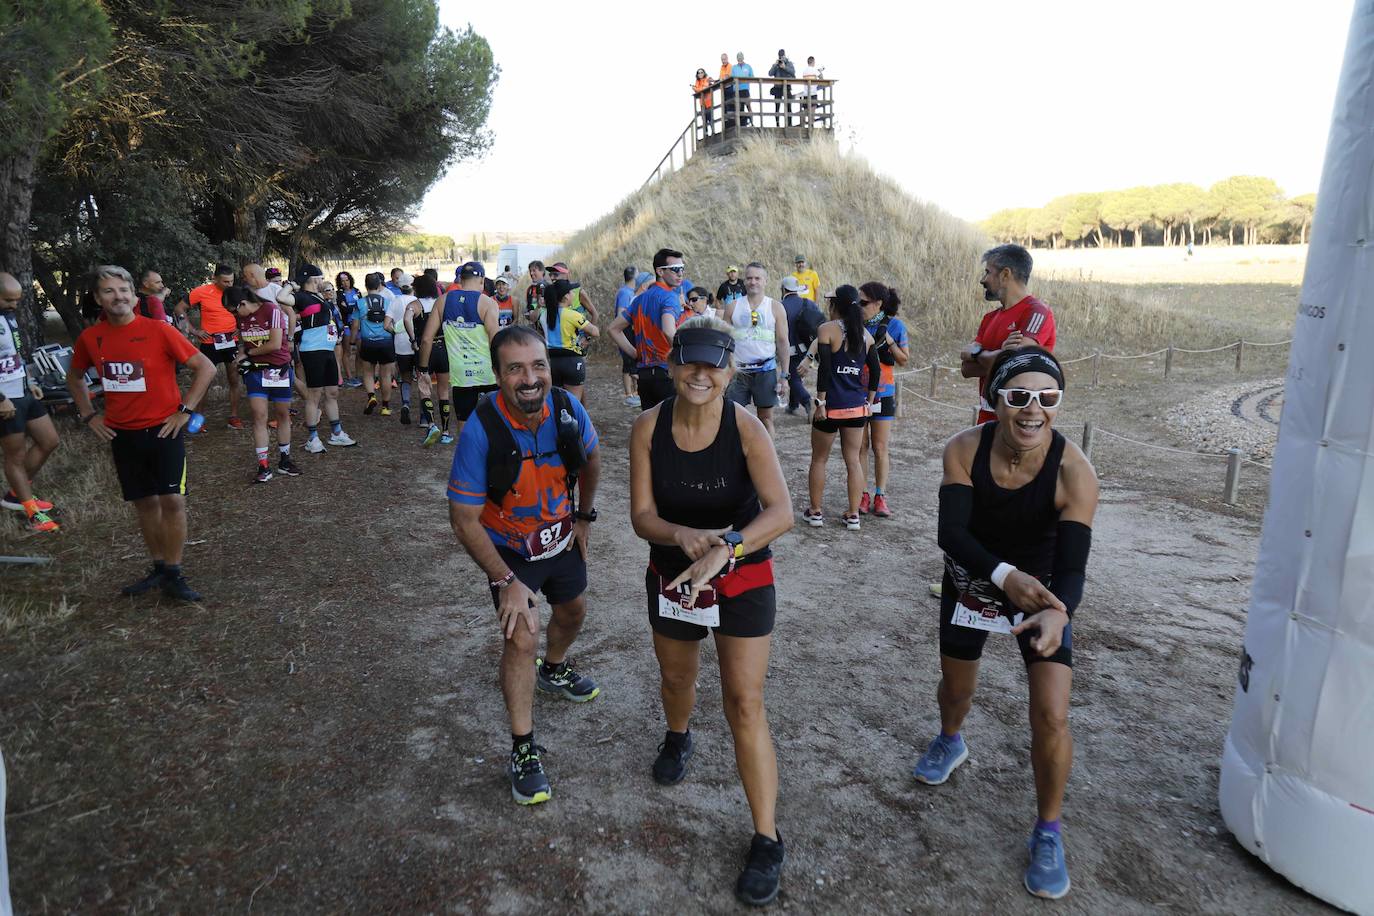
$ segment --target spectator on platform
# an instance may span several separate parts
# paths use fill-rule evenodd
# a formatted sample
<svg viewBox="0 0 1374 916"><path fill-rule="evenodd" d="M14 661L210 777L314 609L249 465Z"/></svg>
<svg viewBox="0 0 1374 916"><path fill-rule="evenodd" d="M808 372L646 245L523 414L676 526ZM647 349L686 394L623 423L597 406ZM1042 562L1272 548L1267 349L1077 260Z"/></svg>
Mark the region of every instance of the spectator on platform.
<svg viewBox="0 0 1374 916"><path fill-rule="evenodd" d="M709 135L713 133L714 125L714 119L712 105L712 91L713 83L704 68L699 68L696 72L696 77L693 86L693 90L700 103L704 135Z"/></svg>
<svg viewBox="0 0 1374 916"><path fill-rule="evenodd" d="M790 99L792 95L792 87L785 84L774 84L769 90L775 101L775 121L780 126L791 126L792 122ZM785 49L779 49L777 59L769 70L769 77L780 79L794 79L796 75L795 65L787 58Z"/></svg>
<svg viewBox="0 0 1374 916"><path fill-rule="evenodd" d="M731 74L736 80L736 92L741 110L740 118L742 126L751 126L750 108L749 99L751 94L749 80L755 76L752 66L745 62L745 58L742 51L736 54L736 63L731 70Z"/></svg>

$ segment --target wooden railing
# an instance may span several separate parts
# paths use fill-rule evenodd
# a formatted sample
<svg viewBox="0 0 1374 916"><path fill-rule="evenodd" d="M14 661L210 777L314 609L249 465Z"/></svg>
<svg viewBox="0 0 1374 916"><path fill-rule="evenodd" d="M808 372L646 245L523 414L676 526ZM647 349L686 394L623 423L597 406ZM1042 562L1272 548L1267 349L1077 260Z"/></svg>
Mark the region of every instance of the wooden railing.
<svg viewBox="0 0 1374 916"><path fill-rule="evenodd" d="M694 129L697 125L697 120L692 120L670 147L668 151L660 161L653 172L647 177L642 187L673 172L682 167L695 151L697 144L697 138ZM681 162L677 161L679 150L681 154Z"/></svg>

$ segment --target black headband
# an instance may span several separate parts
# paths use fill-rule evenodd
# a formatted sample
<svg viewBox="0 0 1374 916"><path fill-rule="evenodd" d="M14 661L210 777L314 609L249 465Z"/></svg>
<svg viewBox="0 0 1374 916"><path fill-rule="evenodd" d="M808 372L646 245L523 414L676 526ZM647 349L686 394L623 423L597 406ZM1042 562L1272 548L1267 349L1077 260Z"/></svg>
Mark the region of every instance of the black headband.
<svg viewBox="0 0 1374 916"><path fill-rule="evenodd" d="M1000 390L1005 387L1010 379L1022 373L1035 372L1047 374L1053 377L1062 391L1064 384L1064 377L1059 364L1053 356L1041 350L1026 350L1017 353L994 367L993 373L988 380L987 390L989 403L993 402Z"/></svg>

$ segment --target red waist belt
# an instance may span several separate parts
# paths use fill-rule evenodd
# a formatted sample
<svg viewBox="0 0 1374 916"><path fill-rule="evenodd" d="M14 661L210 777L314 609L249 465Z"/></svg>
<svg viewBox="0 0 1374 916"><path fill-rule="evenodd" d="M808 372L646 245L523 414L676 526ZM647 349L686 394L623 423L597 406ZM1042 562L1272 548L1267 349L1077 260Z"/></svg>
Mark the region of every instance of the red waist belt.
<svg viewBox="0 0 1374 916"><path fill-rule="evenodd" d="M719 575L712 579L711 582L721 597L733 598L751 590L774 584L772 557L759 562L737 565L733 572ZM662 576L651 560L648 566L650 572Z"/></svg>

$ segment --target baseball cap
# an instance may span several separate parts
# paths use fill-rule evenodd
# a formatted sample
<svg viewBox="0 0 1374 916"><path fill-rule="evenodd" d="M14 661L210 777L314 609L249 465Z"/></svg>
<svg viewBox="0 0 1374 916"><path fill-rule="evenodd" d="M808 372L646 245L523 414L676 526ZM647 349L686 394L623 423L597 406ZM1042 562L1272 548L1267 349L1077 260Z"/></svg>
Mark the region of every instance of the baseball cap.
<svg viewBox="0 0 1374 916"><path fill-rule="evenodd" d="M460 266L456 272L459 279L476 276L486 278L484 266L479 262L473 261L469 261Z"/></svg>
<svg viewBox="0 0 1374 916"><path fill-rule="evenodd" d="M265 270L265 277L270 280L281 277L282 273L280 269L275 267L270 267Z"/></svg>
<svg viewBox="0 0 1374 916"><path fill-rule="evenodd" d="M515 281L511 278L504 275L500 275L493 279L495 284L504 284L510 287L514 285Z"/></svg>
<svg viewBox="0 0 1374 916"><path fill-rule="evenodd" d="M567 274L570 272L566 263L560 261L547 266L546 271L550 273L556 273Z"/></svg>
<svg viewBox="0 0 1374 916"><path fill-rule="evenodd" d="M730 354L735 350L735 342L732 334L712 328L701 328L680 328L674 336L670 353L670 360L679 366L694 363L703 363L719 369L728 367Z"/></svg>
<svg viewBox="0 0 1374 916"><path fill-rule="evenodd" d="M319 267L312 264L305 264L298 270L298 281L303 284L310 279L316 277L323 277L323 272Z"/></svg>
<svg viewBox="0 0 1374 916"><path fill-rule="evenodd" d="M732 272L738 272L738 266L727 266L726 271L727 273Z"/></svg>
<svg viewBox="0 0 1374 916"><path fill-rule="evenodd" d="M545 289L545 302L551 305L556 304L561 302L562 298L574 289L580 288L580 284L573 283L565 279L559 279L547 285Z"/></svg>
<svg viewBox="0 0 1374 916"><path fill-rule="evenodd" d="M412 286L414 279L412 275L403 271L398 277L396 281L397 285L401 287Z"/></svg>
<svg viewBox="0 0 1374 916"><path fill-rule="evenodd" d="M794 259L794 263L801 263L807 260L806 256L802 254L797 254Z"/></svg>
<svg viewBox="0 0 1374 916"><path fill-rule="evenodd" d="M802 288L801 284L795 276L787 275L782 278L781 283L781 288L786 291L793 292L799 292Z"/></svg>
<svg viewBox="0 0 1374 916"><path fill-rule="evenodd" d="M653 280L653 274L648 271L640 271L635 278L635 285L638 287Z"/></svg>

